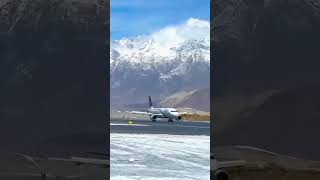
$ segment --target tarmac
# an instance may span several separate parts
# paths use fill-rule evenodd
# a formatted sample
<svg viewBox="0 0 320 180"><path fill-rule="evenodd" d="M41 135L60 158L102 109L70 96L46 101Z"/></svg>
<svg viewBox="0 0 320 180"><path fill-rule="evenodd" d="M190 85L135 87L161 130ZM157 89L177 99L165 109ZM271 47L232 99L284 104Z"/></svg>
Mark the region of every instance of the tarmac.
<svg viewBox="0 0 320 180"><path fill-rule="evenodd" d="M205 122L182 120L170 122L166 119L158 119L153 123L150 119L134 118L111 118L110 127L110 174L111 180L132 179L166 179L177 180L181 179L192 180L205 180L210 179L210 122Z"/></svg>
<svg viewBox="0 0 320 180"><path fill-rule="evenodd" d="M160 134L183 135L205 135L210 136L210 122L204 121L203 122L182 120L172 122L168 122L167 119L160 119L155 122L147 119L127 119L111 118L110 129L111 133L142 134ZM133 124L128 124L130 120Z"/></svg>

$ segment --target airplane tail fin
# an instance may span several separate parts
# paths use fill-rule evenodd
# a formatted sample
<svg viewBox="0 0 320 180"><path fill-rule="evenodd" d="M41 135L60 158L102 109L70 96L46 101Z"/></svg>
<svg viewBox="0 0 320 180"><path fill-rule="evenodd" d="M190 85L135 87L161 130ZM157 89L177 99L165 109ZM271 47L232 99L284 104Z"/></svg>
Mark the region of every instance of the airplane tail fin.
<svg viewBox="0 0 320 180"><path fill-rule="evenodd" d="M149 95L149 107L150 107L154 106L152 104L151 97Z"/></svg>

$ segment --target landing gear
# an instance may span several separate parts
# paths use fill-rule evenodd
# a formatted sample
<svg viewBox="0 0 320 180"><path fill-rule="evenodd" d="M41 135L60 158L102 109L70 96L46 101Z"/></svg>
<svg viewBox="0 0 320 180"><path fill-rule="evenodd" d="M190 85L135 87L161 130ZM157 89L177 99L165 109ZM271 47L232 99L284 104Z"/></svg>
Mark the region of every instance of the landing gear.
<svg viewBox="0 0 320 180"><path fill-rule="evenodd" d="M174 119L170 118L168 120L169 124L171 122L173 122L173 120Z"/></svg>

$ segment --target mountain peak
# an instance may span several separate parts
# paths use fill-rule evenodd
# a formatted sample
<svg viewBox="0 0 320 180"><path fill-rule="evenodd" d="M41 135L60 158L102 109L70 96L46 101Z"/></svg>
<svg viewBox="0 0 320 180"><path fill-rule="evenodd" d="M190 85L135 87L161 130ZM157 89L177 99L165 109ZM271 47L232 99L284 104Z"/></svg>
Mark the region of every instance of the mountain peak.
<svg viewBox="0 0 320 180"><path fill-rule="evenodd" d="M160 63L159 61L166 63L170 61L174 61L178 59L183 62L188 59L189 56L193 57L194 55L201 56L201 58L197 58L197 60L206 61L204 62L210 63L210 43L209 39L192 39L186 40L176 45L172 44L172 46L163 47L161 43L156 40L152 37L144 36L136 36L138 37L122 39L111 42L111 49L110 53L111 61L111 66L113 67L117 61L127 61L128 63L139 64L149 64Z"/></svg>
<svg viewBox="0 0 320 180"><path fill-rule="evenodd" d="M138 37L125 38L111 42L110 60L111 82L111 94L113 98L119 97L123 102L123 97L127 97L129 103L145 98L143 95L146 94L155 93L158 98L163 97L176 91L202 88L206 88L209 86L210 68L210 43L209 39L203 38L196 39L192 38L177 43L165 44L152 36L136 36ZM138 99L132 99L133 97Z"/></svg>

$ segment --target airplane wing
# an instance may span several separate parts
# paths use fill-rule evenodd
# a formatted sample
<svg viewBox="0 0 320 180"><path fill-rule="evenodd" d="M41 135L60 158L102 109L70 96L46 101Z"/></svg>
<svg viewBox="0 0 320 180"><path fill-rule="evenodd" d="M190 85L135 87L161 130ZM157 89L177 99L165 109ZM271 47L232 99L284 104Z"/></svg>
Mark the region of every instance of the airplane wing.
<svg viewBox="0 0 320 180"><path fill-rule="evenodd" d="M188 112L178 112L180 116L181 115L188 114Z"/></svg>
<svg viewBox="0 0 320 180"><path fill-rule="evenodd" d="M157 114L148 112L134 111L125 111L128 113L136 114L145 115L159 117L161 117L165 118L165 116L164 115L159 113Z"/></svg>
<svg viewBox="0 0 320 180"><path fill-rule="evenodd" d="M243 166L247 164L247 162L243 160L234 160L222 161L212 160L213 168L213 170L222 169L222 168L235 167Z"/></svg>
<svg viewBox="0 0 320 180"><path fill-rule="evenodd" d="M73 157L69 158L48 158L48 160L60 161L69 162L73 162L77 164L77 165L86 164L91 164L100 165L106 168L107 167L109 167L109 160L105 159L88 158L78 157Z"/></svg>
<svg viewBox="0 0 320 180"><path fill-rule="evenodd" d="M244 160L230 160L220 161L215 159L212 153L211 152L210 157L212 166L210 167L214 168L211 170L215 171L219 169L227 168L231 167L235 167L244 166L248 163Z"/></svg>
<svg viewBox="0 0 320 180"><path fill-rule="evenodd" d="M107 174L105 174L105 170L110 167L109 163L110 163L109 159L105 158L74 157L66 158L33 157L29 155L17 153L1 153L0 174L0 179L71 179L83 179L81 178L90 179L106 179ZM107 154L100 153L96 155L102 155L107 156ZM91 167L89 168L82 168L84 167ZM74 162L74 166L72 165ZM67 170L64 169L67 168Z"/></svg>
<svg viewBox="0 0 320 180"><path fill-rule="evenodd" d="M135 114L148 115L152 115L154 114L149 112L135 111L127 111L125 112Z"/></svg>

